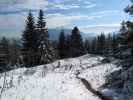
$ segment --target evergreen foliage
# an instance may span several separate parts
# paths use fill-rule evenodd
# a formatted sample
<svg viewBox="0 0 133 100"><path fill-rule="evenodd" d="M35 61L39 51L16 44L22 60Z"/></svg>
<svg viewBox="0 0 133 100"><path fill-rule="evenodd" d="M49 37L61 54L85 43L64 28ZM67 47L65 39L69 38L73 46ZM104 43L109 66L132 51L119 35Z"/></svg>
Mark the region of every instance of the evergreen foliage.
<svg viewBox="0 0 133 100"><path fill-rule="evenodd" d="M67 50L66 45L66 41L64 33L64 31L62 30L59 37L58 49L60 58L65 58L66 56L66 48Z"/></svg>
<svg viewBox="0 0 133 100"><path fill-rule="evenodd" d="M40 59L41 64L48 63L54 60L55 60L55 54L56 56L54 49L50 40L49 39L48 29L46 27L46 23L43 12L44 11L40 10L38 19L36 32L38 33L38 46L40 58L39 61Z"/></svg>
<svg viewBox="0 0 133 100"><path fill-rule="evenodd" d="M37 47L38 43L37 45L38 41L37 43L38 39L38 36L35 29L35 23L34 18L31 12L30 11L26 21L25 31L24 31L22 36L23 46L23 53L24 51L23 55L24 53L23 57L24 61L24 65L28 67L31 66L35 65L36 58L35 55L37 54L35 54L37 51Z"/></svg>
<svg viewBox="0 0 133 100"><path fill-rule="evenodd" d="M70 52L71 56L74 57L83 55L85 52L84 48L83 43L82 37L78 28L79 27L74 27L73 31L72 29L71 39Z"/></svg>

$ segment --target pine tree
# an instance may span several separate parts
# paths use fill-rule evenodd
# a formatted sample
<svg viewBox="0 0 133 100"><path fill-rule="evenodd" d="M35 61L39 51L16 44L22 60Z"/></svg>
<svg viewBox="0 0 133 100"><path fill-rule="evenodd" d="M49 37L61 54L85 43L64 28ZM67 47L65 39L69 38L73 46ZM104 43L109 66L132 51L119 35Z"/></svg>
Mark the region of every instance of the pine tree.
<svg viewBox="0 0 133 100"><path fill-rule="evenodd" d="M89 39L86 39L84 43L85 52L88 53L92 52L91 51L90 43Z"/></svg>
<svg viewBox="0 0 133 100"><path fill-rule="evenodd" d="M30 66L34 65L35 59L35 55L34 55L37 50L37 42L38 38L36 37L39 35L36 34L35 25L34 18L31 12L29 12L29 14L27 18L26 23L25 29L22 36L23 50L23 55L25 66L29 67Z"/></svg>
<svg viewBox="0 0 133 100"><path fill-rule="evenodd" d="M5 71L9 70L9 65L8 67L9 61L9 42L4 36L0 42L0 71Z"/></svg>
<svg viewBox="0 0 133 100"><path fill-rule="evenodd" d="M66 50L65 54L66 58L72 57L71 56L70 50L71 42L71 36L68 34L66 37Z"/></svg>
<svg viewBox="0 0 133 100"><path fill-rule="evenodd" d="M126 26L126 22L124 20L121 24L121 27L119 31L119 38L118 38L121 45L121 46L124 45L122 46L126 45L127 41L128 30L127 30Z"/></svg>
<svg viewBox="0 0 133 100"><path fill-rule="evenodd" d="M131 1L131 4L127 6L124 10L125 12L131 15L133 15L133 0L129 0Z"/></svg>
<svg viewBox="0 0 133 100"><path fill-rule="evenodd" d="M19 64L20 48L20 45L19 45L17 40L16 39L12 39L9 47L9 56L10 62L12 66L17 65L19 68L21 66L18 66Z"/></svg>
<svg viewBox="0 0 133 100"><path fill-rule="evenodd" d="M112 42L112 46L113 52L113 56L116 56L116 54L118 51L118 35L114 34L113 33Z"/></svg>
<svg viewBox="0 0 133 100"><path fill-rule="evenodd" d="M106 40L104 33L100 33L102 34L98 36L97 39L97 53L101 55L105 54L105 41L106 43L105 38Z"/></svg>
<svg viewBox="0 0 133 100"><path fill-rule="evenodd" d="M106 39L105 46L105 53L107 56L112 55L113 51L113 46L112 48L113 44L113 40L112 35L113 34L109 33Z"/></svg>
<svg viewBox="0 0 133 100"><path fill-rule="evenodd" d="M85 52L84 48L83 43L82 37L78 28L79 27L74 27L74 29L72 31L71 37L71 41L70 52L72 57L80 56L84 54Z"/></svg>
<svg viewBox="0 0 133 100"><path fill-rule="evenodd" d="M58 47L59 55L61 59L66 57L66 53L65 55L66 51L66 46L65 37L63 29L60 34L59 39Z"/></svg>
<svg viewBox="0 0 133 100"><path fill-rule="evenodd" d="M98 52L97 47L97 39L98 38L94 37L91 43L91 52L92 54L96 54Z"/></svg>
<svg viewBox="0 0 133 100"><path fill-rule="evenodd" d="M54 49L50 40L49 39L48 29L46 27L46 23L43 12L44 11L40 10L37 24L37 29L36 30L38 34L39 38L38 36L38 45L39 51L40 55L39 53L40 57L40 63L44 64L42 63L48 63L54 60L55 60L55 55L56 55L54 51Z"/></svg>
<svg viewBox="0 0 133 100"><path fill-rule="evenodd" d="M133 58L132 60L133 56L133 22L129 21L125 22L123 21L121 25L121 27L119 33L119 39L118 37L119 41L119 52L120 58L124 60L124 65L123 66L129 67L129 64L133 64L132 61L133 63ZM131 0L131 5L125 8L125 12L131 15L133 15L133 9L132 11L133 7L133 1Z"/></svg>
<svg viewBox="0 0 133 100"><path fill-rule="evenodd" d="M23 45L25 49L33 49L35 52L37 49L37 45L36 47L37 43L37 35L35 29L35 25L34 18L31 12L29 12L29 14L27 18L26 23L25 31L23 33L22 37Z"/></svg>

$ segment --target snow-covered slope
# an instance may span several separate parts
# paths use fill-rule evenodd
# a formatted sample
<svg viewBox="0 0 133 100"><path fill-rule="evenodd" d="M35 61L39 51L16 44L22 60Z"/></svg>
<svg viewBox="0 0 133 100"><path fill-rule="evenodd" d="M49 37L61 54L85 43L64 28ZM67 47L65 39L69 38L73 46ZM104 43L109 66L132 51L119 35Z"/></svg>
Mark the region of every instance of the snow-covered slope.
<svg viewBox="0 0 133 100"><path fill-rule="evenodd" d="M105 76L113 71L119 69L112 63L108 63L104 64L100 62L104 59L103 57L91 55L88 54L81 57L75 58L66 59L57 61L50 64L45 65L37 66L33 68L22 68L14 70L1 74L0 75L0 84L1 98L0 100L100 100L100 98L99 98L89 91L87 90L83 84L77 77L80 77L85 79L91 84L94 89L99 90L101 86L105 83Z"/></svg>

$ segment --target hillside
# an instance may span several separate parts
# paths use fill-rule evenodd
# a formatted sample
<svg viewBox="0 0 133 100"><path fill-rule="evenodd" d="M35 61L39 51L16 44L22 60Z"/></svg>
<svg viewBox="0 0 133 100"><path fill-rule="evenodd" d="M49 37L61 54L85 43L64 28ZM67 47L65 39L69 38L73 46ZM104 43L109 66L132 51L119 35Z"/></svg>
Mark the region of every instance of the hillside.
<svg viewBox="0 0 133 100"><path fill-rule="evenodd" d="M82 79L86 80L95 91L99 91L104 94L112 94L111 92L112 90L105 89L101 88L105 83L106 75L109 75L110 73L120 69L116 67L115 62L113 59L110 63L103 63L103 61L104 57L97 56L88 54L80 57L61 60L54 62L50 64L38 66L31 68L21 68L4 73L0 74L0 82L1 100L12 100L101 100L101 98L100 98L90 90L91 91L88 90L80 79ZM111 98L112 100L116 100L114 95L113 94Z"/></svg>

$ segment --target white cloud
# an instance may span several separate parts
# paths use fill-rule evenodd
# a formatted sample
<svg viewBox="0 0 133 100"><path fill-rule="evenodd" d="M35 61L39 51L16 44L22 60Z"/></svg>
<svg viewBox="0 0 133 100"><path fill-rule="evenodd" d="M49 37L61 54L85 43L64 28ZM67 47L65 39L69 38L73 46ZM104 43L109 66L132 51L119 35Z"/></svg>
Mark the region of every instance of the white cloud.
<svg viewBox="0 0 133 100"><path fill-rule="evenodd" d="M96 7L96 4L91 4L84 7L88 8L91 8Z"/></svg>
<svg viewBox="0 0 133 100"><path fill-rule="evenodd" d="M71 4L67 5L69 4L65 5L67 4L55 3L50 3L49 1L49 5L48 9L57 9L66 10L71 9L80 8L80 6L76 4Z"/></svg>
<svg viewBox="0 0 133 100"><path fill-rule="evenodd" d="M82 17L80 16L68 16L60 14L52 14L48 15L47 19L48 27L51 28L59 27L66 26L70 24L71 24L71 22L75 20L78 20Z"/></svg>
<svg viewBox="0 0 133 100"><path fill-rule="evenodd" d="M89 1L84 1L85 4L93 4Z"/></svg>
<svg viewBox="0 0 133 100"><path fill-rule="evenodd" d="M105 24L93 25L85 26L87 27L81 26L80 28L83 32L88 33L92 33L90 32L100 34L100 32L105 32L106 33L118 31L120 27L120 24L116 23L114 24Z"/></svg>
<svg viewBox="0 0 133 100"><path fill-rule="evenodd" d="M92 15L106 15L113 14L117 14L121 12L118 10L105 10L101 11L92 13Z"/></svg>
<svg viewBox="0 0 133 100"><path fill-rule="evenodd" d="M74 24L73 21L78 21L76 22L81 21L86 21L93 20L97 18L101 18L103 16L94 16L80 15L81 14L75 15L65 15L58 13L54 14L49 14L47 15L47 19L48 27L51 28L60 27L65 26L63 27L68 27L69 24Z"/></svg>
<svg viewBox="0 0 133 100"><path fill-rule="evenodd" d="M1 10L0 11L16 11L25 9L30 10L28 9L32 10L45 9L48 4L48 1L46 0L1 0L0 2L0 6Z"/></svg>

